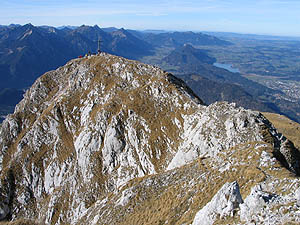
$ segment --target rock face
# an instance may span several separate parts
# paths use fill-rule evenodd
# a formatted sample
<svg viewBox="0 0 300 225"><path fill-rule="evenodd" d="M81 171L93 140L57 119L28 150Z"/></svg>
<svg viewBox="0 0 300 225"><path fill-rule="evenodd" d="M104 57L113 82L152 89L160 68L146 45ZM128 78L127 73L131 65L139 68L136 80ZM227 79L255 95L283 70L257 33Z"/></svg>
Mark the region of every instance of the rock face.
<svg viewBox="0 0 300 225"><path fill-rule="evenodd" d="M221 218L225 217L226 216L233 216L236 209L237 210L238 209L240 204L243 203L242 197L240 193L239 186L237 182L234 182L230 183L225 183L223 186L208 204L197 213L194 220L192 225L201 225L199 224L208 225L212 225L216 219L217 215Z"/></svg>
<svg viewBox="0 0 300 225"><path fill-rule="evenodd" d="M288 169L297 174L299 164L298 151L291 145L285 144L286 139L281 137L273 126L260 113L238 108L223 101L207 106L179 79L155 67L103 53L98 56L92 56L87 59L75 59L54 71L49 72L40 77L26 93L23 100L18 104L13 115L8 116L2 125L0 132L0 158L1 174L0 197L0 220L34 219L36 224L175 224L192 223L197 212L216 204L217 199L222 199L221 210L205 210L206 213L214 213L222 215L222 221L238 216L242 199L239 194L237 183L224 184L236 180L240 184L242 196L246 197L252 187L263 182L278 195L283 194L288 195L284 204L288 204L296 200L294 192L297 186L297 179L289 174ZM297 212L289 211L287 220L294 221ZM288 192L280 192L277 188L288 185ZM282 161L292 162L280 166L274 155ZM219 220L219 217L212 217L212 221ZM220 193L213 197L220 188Z"/></svg>

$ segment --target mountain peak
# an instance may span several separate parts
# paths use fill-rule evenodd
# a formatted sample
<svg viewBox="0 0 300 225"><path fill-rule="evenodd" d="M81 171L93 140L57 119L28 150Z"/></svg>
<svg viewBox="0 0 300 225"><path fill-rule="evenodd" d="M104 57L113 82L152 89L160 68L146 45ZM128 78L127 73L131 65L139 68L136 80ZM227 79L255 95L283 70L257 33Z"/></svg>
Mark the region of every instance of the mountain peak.
<svg viewBox="0 0 300 225"><path fill-rule="evenodd" d="M30 23L26 24L25 23L24 27L35 27Z"/></svg>
<svg viewBox="0 0 300 225"><path fill-rule="evenodd" d="M126 38L129 34L129 36L133 36L123 28L121 28L117 30L110 33L114 36L118 36L124 38Z"/></svg>
<svg viewBox="0 0 300 225"><path fill-rule="evenodd" d="M285 189L292 197L285 198L287 207L294 199L290 192L296 191L297 179L287 176L286 169L280 166L272 152L291 171L299 174L299 157L296 151L260 113L238 108L233 104L220 102L207 106L187 87L183 81L153 66L104 53L83 58L71 60L66 65L41 76L25 94L23 99L16 107L14 114L7 117L0 129L0 164L1 168L0 199L1 219L19 219L24 218L35 219L44 224L157 224L161 221L187 223L191 224L198 210L202 208L209 214L226 212L223 216L238 216L232 212L239 210L243 200L227 202L225 193L232 193L240 187L241 196L247 196L253 186L268 182L271 191L288 184L289 189ZM222 207L229 207L225 210L219 210L217 202L219 198L214 196L222 196ZM247 198L244 208L252 206L251 198ZM238 182L231 185L223 185L233 179ZM240 218L251 218L254 211ZM273 204L283 204L279 198ZM212 219L217 220L221 215L215 215ZM230 209L231 202L235 204L234 208Z"/></svg>
<svg viewBox="0 0 300 225"><path fill-rule="evenodd" d="M75 59L69 62L64 68L75 67L79 70L83 70L83 72L92 71L90 75L85 73L81 76L88 76L86 81L83 84L83 77L79 76L75 76L68 77L69 73L64 74L64 72L58 73L57 76L51 77L52 82L55 82L58 86L57 88L65 90L65 85L71 88L66 82L70 83L79 82L82 89L82 86L92 88L89 86L100 85L97 83L101 78L102 84L107 83L111 88L122 89L126 89L139 88L144 85L148 84L152 84L153 80L159 79L163 79L162 83L168 82L182 90L183 90L194 99L199 99L195 101L201 103L203 102L184 84L184 82L168 73L165 72L156 67L140 63L120 57L111 55L106 53L101 53L101 56L92 56L88 58L80 59ZM34 87L37 82L46 78L52 72L49 72L38 80L33 86ZM112 75L102 76L103 72L105 74L114 74ZM58 71L62 70L61 67Z"/></svg>
<svg viewBox="0 0 300 225"><path fill-rule="evenodd" d="M167 56L163 60L172 65L189 66L193 66L205 63L209 64L213 64L216 60L216 59L209 56L208 55L204 50L194 48L191 44L187 43L184 44L184 45L178 48L173 51Z"/></svg>

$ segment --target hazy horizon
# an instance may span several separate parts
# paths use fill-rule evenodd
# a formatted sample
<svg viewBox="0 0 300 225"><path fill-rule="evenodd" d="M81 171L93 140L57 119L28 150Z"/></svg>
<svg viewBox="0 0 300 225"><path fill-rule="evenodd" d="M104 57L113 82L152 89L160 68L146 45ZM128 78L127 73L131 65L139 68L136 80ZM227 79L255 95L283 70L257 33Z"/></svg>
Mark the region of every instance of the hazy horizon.
<svg viewBox="0 0 300 225"><path fill-rule="evenodd" d="M145 30L192 31L227 32L246 34L285 36L300 37L299 23L300 17L300 1L294 0L247 0L243 1L233 0L205 0L201 1L191 0L187 1L171 0L150 0L146 2L142 2L135 0L128 0L124 1L118 0L107 1L85 0L87 1L79 0L75 2L70 0L61 1L55 0L50 1L30 0L2 0L0 12L0 24L6 25L13 24L24 24L31 23L36 26L48 25L56 27L63 26L77 26L83 24L94 26L96 24L100 27L123 27L127 29Z"/></svg>
<svg viewBox="0 0 300 225"><path fill-rule="evenodd" d="M300 34L299 36L287 35L265 34L263 33L247 33L230 31L226 31L208 30L179 30L173 29L175 30L159 29L151 28L143 29L139 29L129 28L121 26L115 27L110 26L108 27L102 27L97 24L89 24L73 25L69 25L53 26L46 24L40 25L36 25L32 23L28 23L22 24L10 23L12 24L0 24L0 26L20 25L23 26L27 24L32 24L32 25L37 27L41 27L45 26L52 27L59 29L65 27L72 27L89 26L93 26L97 25L98 26L102 29L112 28L121 29L121 28L126 29L134 30L143 32L144 31L152 31L171 32L177 32L175 31L182 32L191 32L214 33L225 33L243 35L251 35L277 37L295 38L298 40L299 37L300 39Z"/></svg>

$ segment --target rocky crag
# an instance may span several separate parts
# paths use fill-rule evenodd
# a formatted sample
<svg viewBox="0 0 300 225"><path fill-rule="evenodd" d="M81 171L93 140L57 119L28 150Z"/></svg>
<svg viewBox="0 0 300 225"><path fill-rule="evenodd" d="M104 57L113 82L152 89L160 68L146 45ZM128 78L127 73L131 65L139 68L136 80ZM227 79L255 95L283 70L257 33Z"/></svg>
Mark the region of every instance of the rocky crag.
<svg viewBox="0 0 300 225"><path fill-rule="evenodd" d="M292 143L279 133L267 119L260 113L236 107L225 102L220 102L207 106L180 79L152 66L103 53L83 59L75 59L54 71L48 72L39 78L26 93L23 100L17 105L14 113L6 118L0 130L0 164L1 174L0 197L0 218L4 224L38 224L221 224L262 223L269 224L300 223L300 197L299 180L296 175L300 174L299 153Z"/></svg>

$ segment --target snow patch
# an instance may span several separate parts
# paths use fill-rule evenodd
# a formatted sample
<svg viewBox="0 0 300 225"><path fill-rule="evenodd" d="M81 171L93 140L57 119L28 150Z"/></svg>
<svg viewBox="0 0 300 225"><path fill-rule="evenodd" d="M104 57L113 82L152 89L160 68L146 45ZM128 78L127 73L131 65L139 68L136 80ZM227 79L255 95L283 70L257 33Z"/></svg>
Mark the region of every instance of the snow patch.
<svg viewBox="0 0 300 225"><path fill-rule="evenodd" d="M30 36L31 35L33 31L31 30L29 30L19 39L22 40L28 36Z"/></svg>

